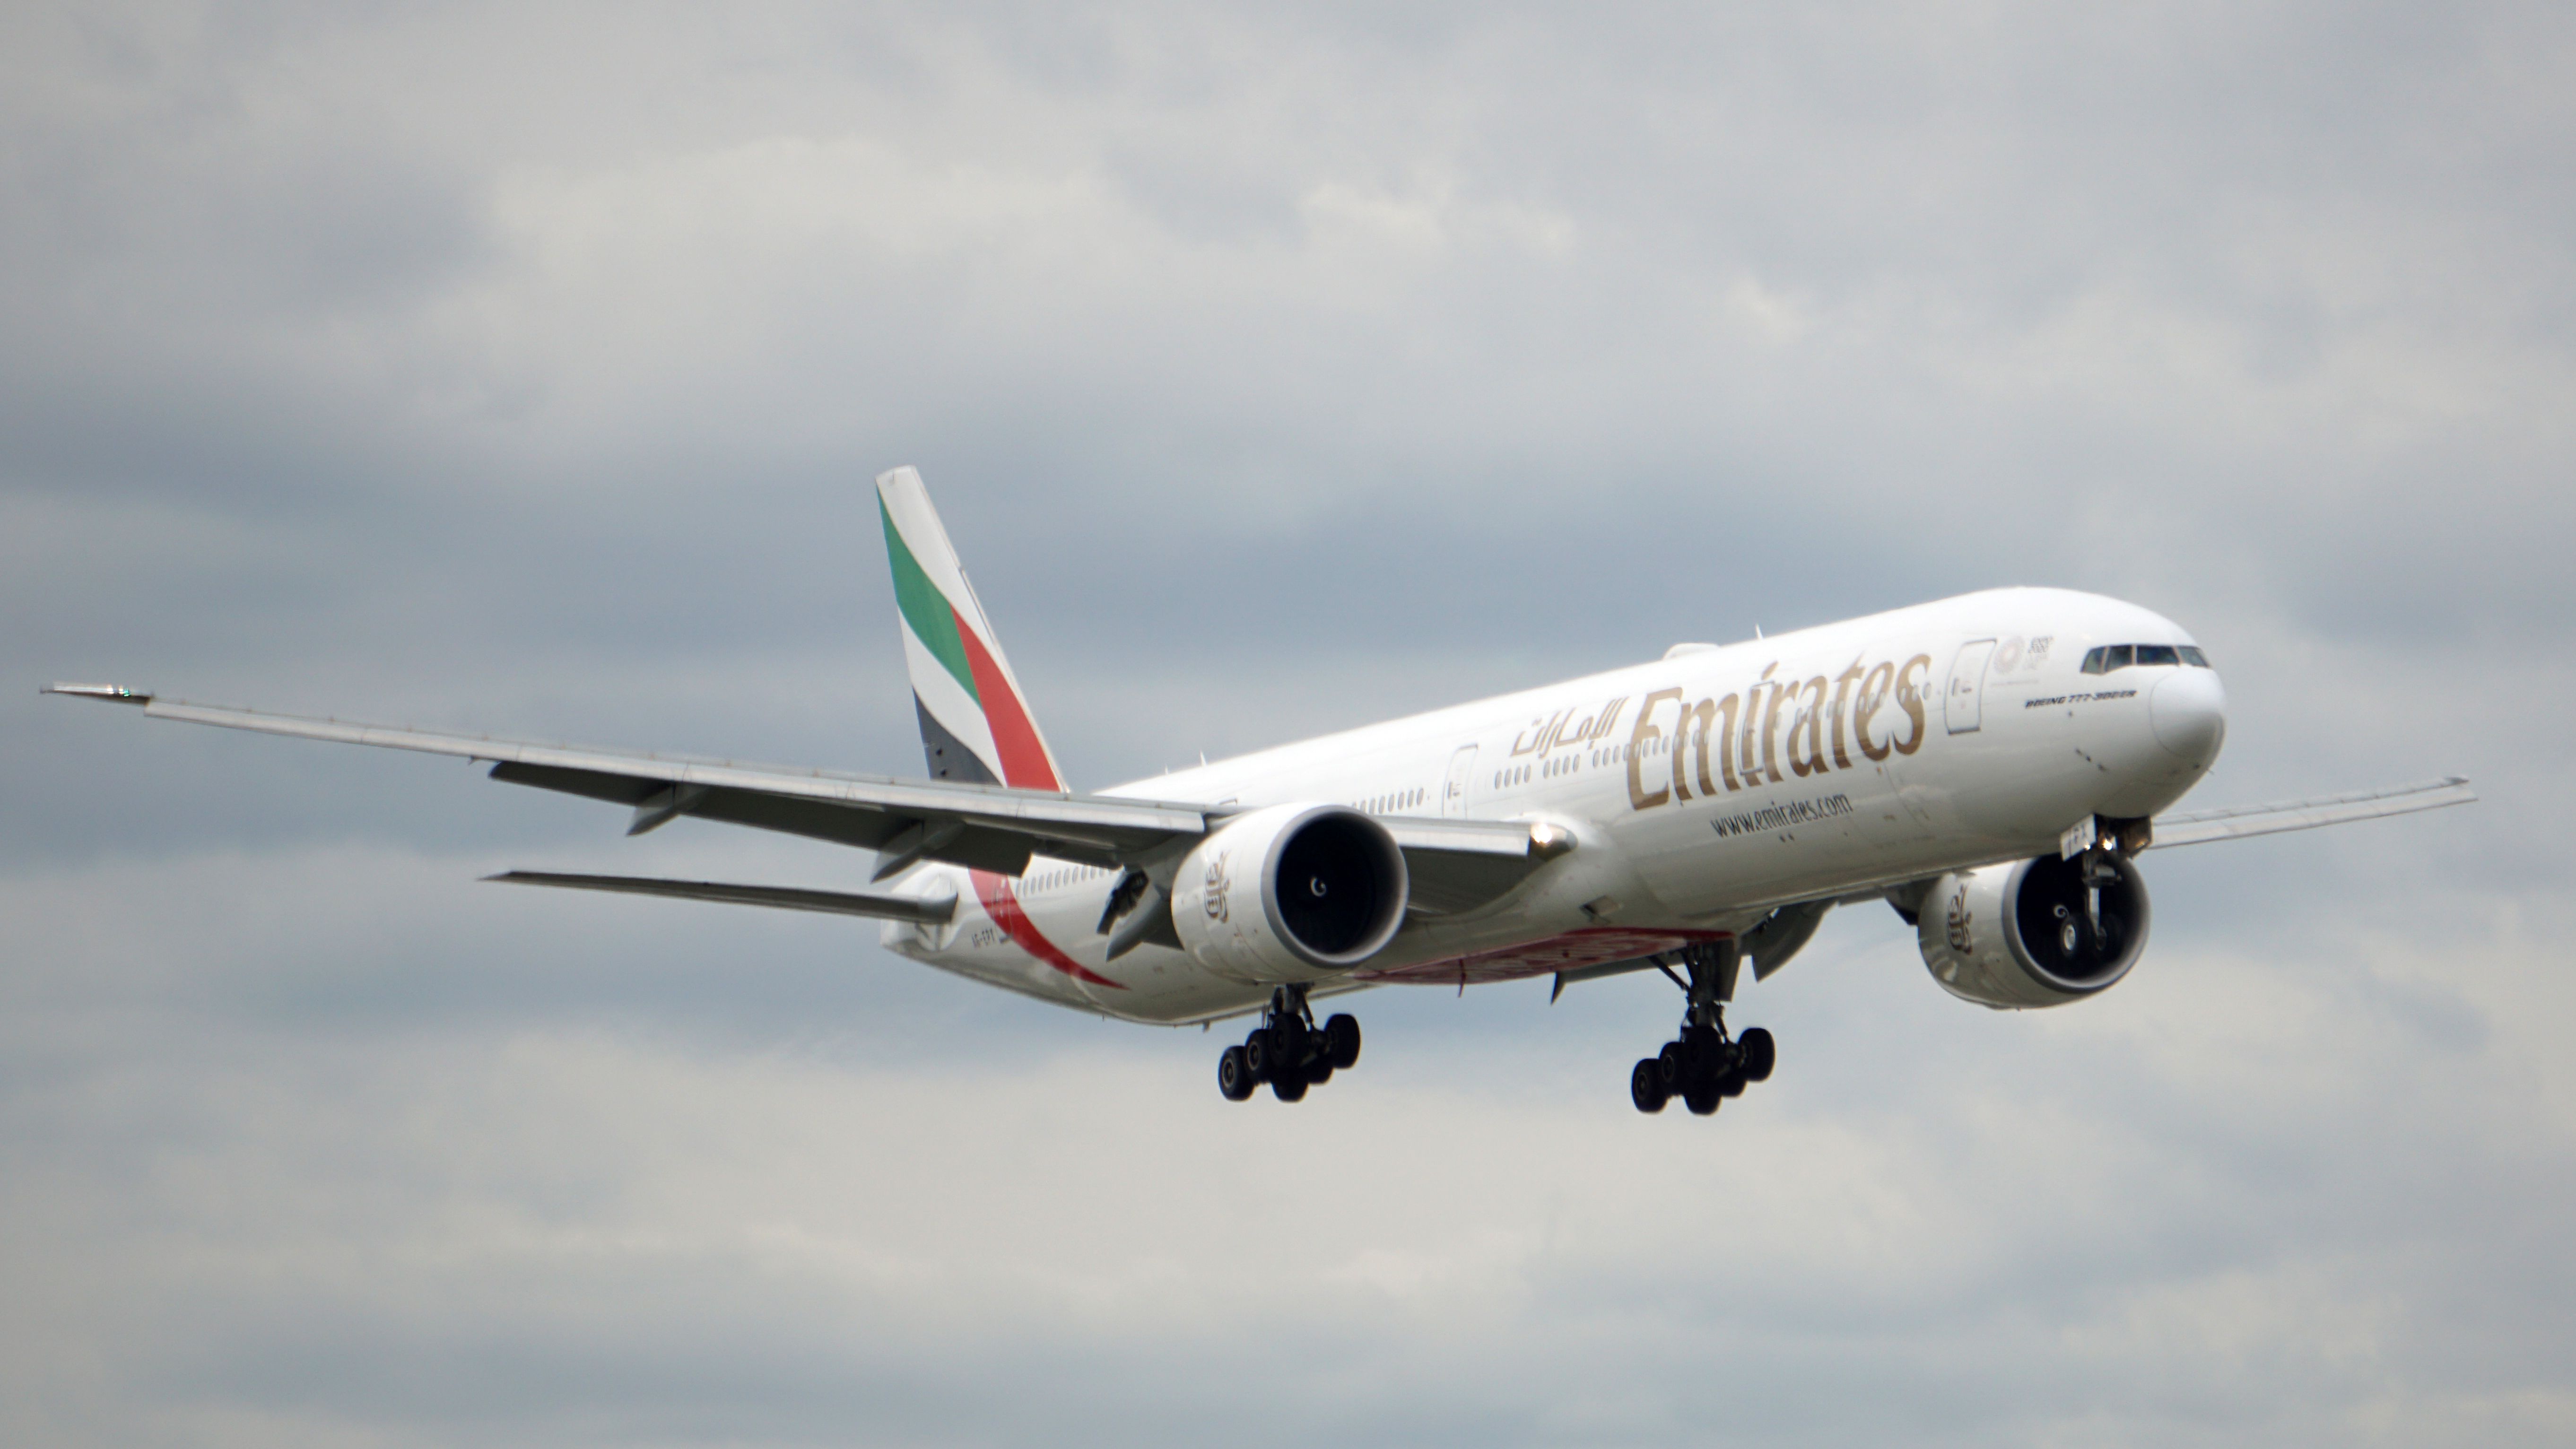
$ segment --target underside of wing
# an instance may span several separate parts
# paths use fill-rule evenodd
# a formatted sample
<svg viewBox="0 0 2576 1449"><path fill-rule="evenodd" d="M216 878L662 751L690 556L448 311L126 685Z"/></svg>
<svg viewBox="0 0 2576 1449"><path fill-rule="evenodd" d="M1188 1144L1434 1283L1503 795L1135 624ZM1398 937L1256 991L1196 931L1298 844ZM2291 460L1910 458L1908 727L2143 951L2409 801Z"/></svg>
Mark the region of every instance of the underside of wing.
<svg viewBox="0 0 2576 1449"><path fill-rule="evenodd" d="M2390 788L2247 807L2172 813L2153 820L2153 847L2159 848L2249 837L2399 815L2472 802L2479 797L2463 777L2449 778Z"/></svg>
<svg viewBox="0 0 2576 1449"><path fill-rule="evenodd" d="M1571 848L1571 835L1557 827L1529 822L1391 816L1380 820L1404 855L1409 879L1409 909L1420 915L1454 915L1474 910L1500 899L1551 859Z"/></svg>
<svg viewBox="0 0 2576 1449"><path fill-rule="evenodd" d="M682 815L792 834L880 852L898 851L897 838L930 822L954 825L955 833L913 856L1016 876L1034 852L1106 867L1116 863L1119 845L1169 838L1171 830L1139 837L1097 834L1066 827L1028 829L1016 824L985 823L957 811L939 811L915 801L910 809L843 799L817 798L755 786L674 782L604 770L504 761L494 764L490 778L630 806L644 830Z"/></svg>

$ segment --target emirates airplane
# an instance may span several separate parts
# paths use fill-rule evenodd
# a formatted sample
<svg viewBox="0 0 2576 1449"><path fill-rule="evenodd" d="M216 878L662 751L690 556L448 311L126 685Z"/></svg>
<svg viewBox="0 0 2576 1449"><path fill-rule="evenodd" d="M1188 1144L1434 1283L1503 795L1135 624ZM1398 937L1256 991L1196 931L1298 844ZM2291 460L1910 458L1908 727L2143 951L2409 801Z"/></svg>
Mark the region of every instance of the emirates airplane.
<svg viewBox="0 0 2576 1449"><path fill-rule="evenodd" d="M1312 1002L1383 984L1465 986L1551 975L1556 986L1645 969L1671 977L1685 999L1676 1037L1630 1071L1633 1105L1655 1113L1676 1096L1703 1116L1773 1071L1772 1034L1725 1023L1744 966L1758 982L1789 963L1833 906L1885 901L1914 933L1931 976L1955 997L1996 1009L2044 1008L2092 998L2126 977L2145 947L2151 913L2137 857L2159 849L2404 813L2474 800L2463 779L2253 808L2168 813L2217 759L2226 729L2220 677L2184 629L2151 611L2099 595L2035 588L1996 589L1734 645L1677 643L1659 660L1280 747L1093 793L1071 791L915 470L900 467L876 479L928 779L784 768L357 724L187 703L115 686L60 684L52 692L139 705L149 717L490 760L492 778L629 806L633 836L687 814L874 850L873 889L832 890L516 870L489 879L879 917L887 949L960 975L1082 1011L1167 1026L1259 1014L1217 1066L1223 1095L1295 1100L1358 1060L1361 1031L1348 1013L1317 1021Z"/></svg>

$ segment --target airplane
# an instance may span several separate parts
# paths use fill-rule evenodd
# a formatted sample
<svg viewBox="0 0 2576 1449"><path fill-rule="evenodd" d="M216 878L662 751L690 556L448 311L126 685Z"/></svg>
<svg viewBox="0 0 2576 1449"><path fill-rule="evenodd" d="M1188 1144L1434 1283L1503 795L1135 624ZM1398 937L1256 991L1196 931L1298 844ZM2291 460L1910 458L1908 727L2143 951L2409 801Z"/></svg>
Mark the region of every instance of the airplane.
<svg viewBox="0 0 2576 1449"><path fill-rule="evenodd" d="M1733 644L1677 643L1658 660L1242 755L1091 793L1071 790L915 469L901 466L875 479L927 779L789 768L351 723L197 704L112 685L55 684L47 692L134 705L153 718L471 758L499 780L627 806L634 836L684 816L790 833L876 852L869 889L825 890L565 872L507 871L487 880L877 917L886 950L1063 1007L1135 1022L1182 1026L1256 1015L1247 1037L1219 1053L1219 1091L1293 1102L1358 1061L1361 1031L1348 1012L1316 1019L1313 1003L1388 984L1466 987L1552 975L1553 989L1623 973L1660 970L1684 995L1675 1037L1630 1068L1631 1104L1653 1114L1677 1097L1702 1117L1772 1074L1778 1052L1769 1030L1726 1025L1744 968L1765 981L1797 955L1832 907L1885 901L1912 931L1933 980L1956 998L2001 1010L2089 1001L2126 977L2144 952L2151 914L2138 859L2145 851L2408 813L2475 800L2464 778L2247 808L2171 811L2218 759L2227 724L2221 678L2188 632L2152 611L2094 593L2005 587Z"/></svg>

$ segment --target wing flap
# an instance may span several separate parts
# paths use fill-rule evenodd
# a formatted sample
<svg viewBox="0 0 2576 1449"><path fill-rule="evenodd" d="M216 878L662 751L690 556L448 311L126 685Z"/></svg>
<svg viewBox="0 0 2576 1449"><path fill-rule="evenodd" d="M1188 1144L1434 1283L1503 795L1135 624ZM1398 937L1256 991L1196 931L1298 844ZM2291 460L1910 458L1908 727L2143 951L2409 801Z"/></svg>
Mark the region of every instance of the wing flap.
<svg viewBox="0 0 2576 1449"><path fill-rule="evenodd" d="M2262 805L2169 814L2154 819L2152 849L2255 836L2399 815L2473 802L2478 797L2465 778L2449 777L2405 786Z"/></svg>

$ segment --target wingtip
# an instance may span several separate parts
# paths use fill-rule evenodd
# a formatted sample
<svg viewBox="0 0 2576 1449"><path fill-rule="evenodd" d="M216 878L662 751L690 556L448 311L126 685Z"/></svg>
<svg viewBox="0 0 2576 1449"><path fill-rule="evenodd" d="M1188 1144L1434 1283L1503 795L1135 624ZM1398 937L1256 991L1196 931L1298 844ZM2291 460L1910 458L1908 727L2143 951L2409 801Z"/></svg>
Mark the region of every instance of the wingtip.
<svg viewBox="0 0 2576 1449"><path fill-rule="evenodd" d="M109 684L56 682L40 690L40 694L56 694L77 697L92 698L137 705L148 705L154 697L152 693Z"/></svg>

